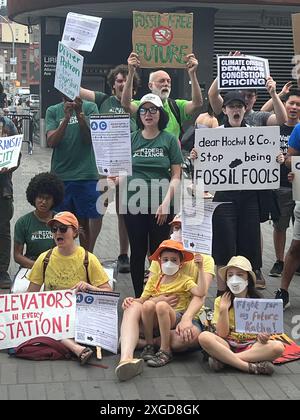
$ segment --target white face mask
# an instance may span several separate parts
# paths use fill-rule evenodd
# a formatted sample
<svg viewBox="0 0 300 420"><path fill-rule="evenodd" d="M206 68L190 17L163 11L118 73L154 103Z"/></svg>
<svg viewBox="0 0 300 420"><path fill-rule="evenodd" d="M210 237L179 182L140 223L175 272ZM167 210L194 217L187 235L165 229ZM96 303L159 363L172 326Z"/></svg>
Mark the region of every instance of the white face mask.
<svg viewBox="0 0 300 420"><path fill-rule="evenodd" d="M176 231L175 231L170 235L170 239L178 242L182 242L182 230L180 229Z"/></svg>
<svg viewBox="0 0 300 420"><path fill-rule="evenodd" d="M232 275L227 281L227 285L230 290L233 294L237 295L241 293L245 290L248 285L248 280L246 280L236 275Z"/></svg>
<svg viewBox="0 0 300 420"><path fill-rule="evenodd" d="M168 261L161 264L161 269L164 275L165 274L171 276L177 273L180 267L180 266L170 261Z"/></svg>

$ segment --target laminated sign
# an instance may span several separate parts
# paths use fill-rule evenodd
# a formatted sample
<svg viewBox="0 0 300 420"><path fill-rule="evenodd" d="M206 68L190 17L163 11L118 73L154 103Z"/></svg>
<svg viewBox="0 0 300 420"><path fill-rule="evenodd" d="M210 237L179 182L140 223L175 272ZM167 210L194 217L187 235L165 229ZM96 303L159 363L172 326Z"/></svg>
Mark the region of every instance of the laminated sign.
<svg viewBox="0 0 300 420"><path fill-rule="evenodd" d="M133 31L132 35L133 45L133 49L139 56L141 67L148 68L166 67L171 68L184 68L186 64L185 55L192 53L193 31L193 13L168 13L160 14L156 12L145 12L133 11Z"/></svg>

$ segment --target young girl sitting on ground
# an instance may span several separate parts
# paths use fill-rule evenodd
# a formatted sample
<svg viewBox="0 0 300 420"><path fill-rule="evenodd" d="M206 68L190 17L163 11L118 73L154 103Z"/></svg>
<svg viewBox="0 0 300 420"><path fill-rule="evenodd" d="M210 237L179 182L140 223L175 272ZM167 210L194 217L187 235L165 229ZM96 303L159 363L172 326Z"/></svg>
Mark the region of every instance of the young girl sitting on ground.
<svg viewBox="0 0 300 420"><path fill-rule="evenodd" d="M253 271L249 260L242 256L233 256L226 266L219 269L219 275L226 284L226 292L215 300L213 321L216 325L216 334L207 331L200 333L198 340L201 347L210 355L209 360L209 366L215 371L222 370L226 364L248 373L270 375L273 373L273 367L270 362L281 356L284 350L284 345L277 341L269 340L268 334L257 334L239 333L235 332L235 323L233 302L235 297L242 298L261 298L255 288L256 275Z"/></svg>
<svg viewBox="0 0 300 420"><path fill-rule="evenodd" d="M162 242L150 259L160 262L161 270L159 274L153 274L150 278L140 298L135 299L131 297L126 298L123 303L123 309L127 309L130 305L138 303L142 304L141 318L145 335L146 345L142 353L142 358L147 362L148 366L155 367L163 366L172 360L172 355L170 345L170 332L180 320L188 305L193 294L204 299L207 289L203 271L203 260L201 255L195 255L191 252L185 251L182 244L173 240L167 240ZM198 280L196 284L191 276L188 276L182 272L186 262L194 259L199 268ZM175 295L179 298L175 309L168 303L161 299L161 295L168 295L170 294ZM153 333L158 326L160 332L161 342L159 351L155 353Z"/></svg>

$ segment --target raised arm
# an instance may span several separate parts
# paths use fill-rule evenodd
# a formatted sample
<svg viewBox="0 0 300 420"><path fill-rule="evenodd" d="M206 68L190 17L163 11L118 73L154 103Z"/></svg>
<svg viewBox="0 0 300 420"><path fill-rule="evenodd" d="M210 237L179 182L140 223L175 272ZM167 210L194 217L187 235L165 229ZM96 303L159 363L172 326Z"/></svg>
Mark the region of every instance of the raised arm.
<svg viewBox="0 0 300 420"><path fill-rule="evenodd" d="M279 98L282 100L287 93L289 93L290 89L292 86L293 82L291 80L284 85L282 89L278 94ZM268 112L272 112L274 108L273 105L273 101L271 97L261 108L261 111Z"/></svg>
<svg viewBox="0 0 300 420"><path fill-rule="evenodd" d="M200 110L200 109L203 104L203 100L200 86L197 77L198 60L196 58L194 54L190 54L186 56L187 62L187 69L191 83L191 88L192 100L187 102L185 106L185 112L187 115L191 115Z"/></svg>
<svg viewBox="0 0 300 420"><path fill-rule="evenodd" d="M95 92L91 90L87 89L81 87L80 90L80 98L84 100L90 101L91 102L95 102Z"/></svg>
<svg viewBox="0 0 300 420"><path fill-rule="evenodd" d="M208 95L209 101L214 112L217 115L221 114L223 105L223 99L219 92L218 87L218 80L219 79L215 78L210 87L208 91Z"/></svg>
<svg viewBox="0 0 300 420"><path fill-rule="evenodd" d="M137 112L137 108L139 108L134 104L132 103L133 81L134 76L136 69L140 66L140 62L137 54L133 52L132 52L128 58L127 63L128 61L128 73L125 85L122 92L121 103L121 104L127 113L128 111L130 114L134 114Z"/></svg>
<svg viewBox="0 0 300 420"><path fill-rule="evenodd" d="M59 145L60 142L63 138L65 134L65 131L67 127L71 117L73 113L73 103L71 102L66 101L64 104L64 118L61 123L55 130L51 130L46 133L48 146L53 148ZM52 111L48 110L47 111L46 116L46 120L51 120L52 118Z"/></svg>
<svg viewBox="0 0 300 420"><path fill-rule="evenodd" d="M284 124L287 120L287 115L286 110L279 96L276 92L276 83L271 76L267 78L266 87L271 97L273 105L274 110L274 114L270 115L267 121L267 125L269 126L276 125L280 125Z"/></svg>

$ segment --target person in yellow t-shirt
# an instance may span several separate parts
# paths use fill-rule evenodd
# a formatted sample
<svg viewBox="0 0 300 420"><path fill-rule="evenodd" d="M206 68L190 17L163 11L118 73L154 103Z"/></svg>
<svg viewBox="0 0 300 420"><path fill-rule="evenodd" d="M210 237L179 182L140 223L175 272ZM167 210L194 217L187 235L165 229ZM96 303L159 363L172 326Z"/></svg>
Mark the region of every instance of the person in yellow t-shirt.
<svg viewBox="0 0 300 420"><path fill-rule="evenodd" d="M28 277L30 283L26 292L39 292L44 283L45 290L56 290L73 289L84 292L93 291L111 291L108 281L108 277L97 258L93 254L88 252L88 262L86 266L84 265L86 252L82 247L77 245L75 240L79 232L79 224L77 219L72 213L65 211L56 214L48 223L52 232L56 246L51 253L45 270L44 261L49 251L42 253L35 262ZM64 339L60 342L77 356L81 365L85 364L89 360L93 353L89 347L85 347L77 343L72 339Z"/></svg>
<svg viewBox="0 0 300 420"><path fill-rule="evenodd" d="M248 259L242 256L235 256L230 259L227 265L219 269L218 273L220 277L226 284L226 292L215 300L213 324L214 322L216 326L216 334L206 331L202 332L198 338L200 346L209 354L209 365L212 370L218 371L222 369L227 365L248 373L270 375L273 373L273 367L270 362L281 356L284 350L284 346L280 341L269 340L269 336L263 333L255 334L237 333L235 330L235 322L233 302L235 297L242 298L259 298L261 297L255 288L256 276Z"/></svg>

